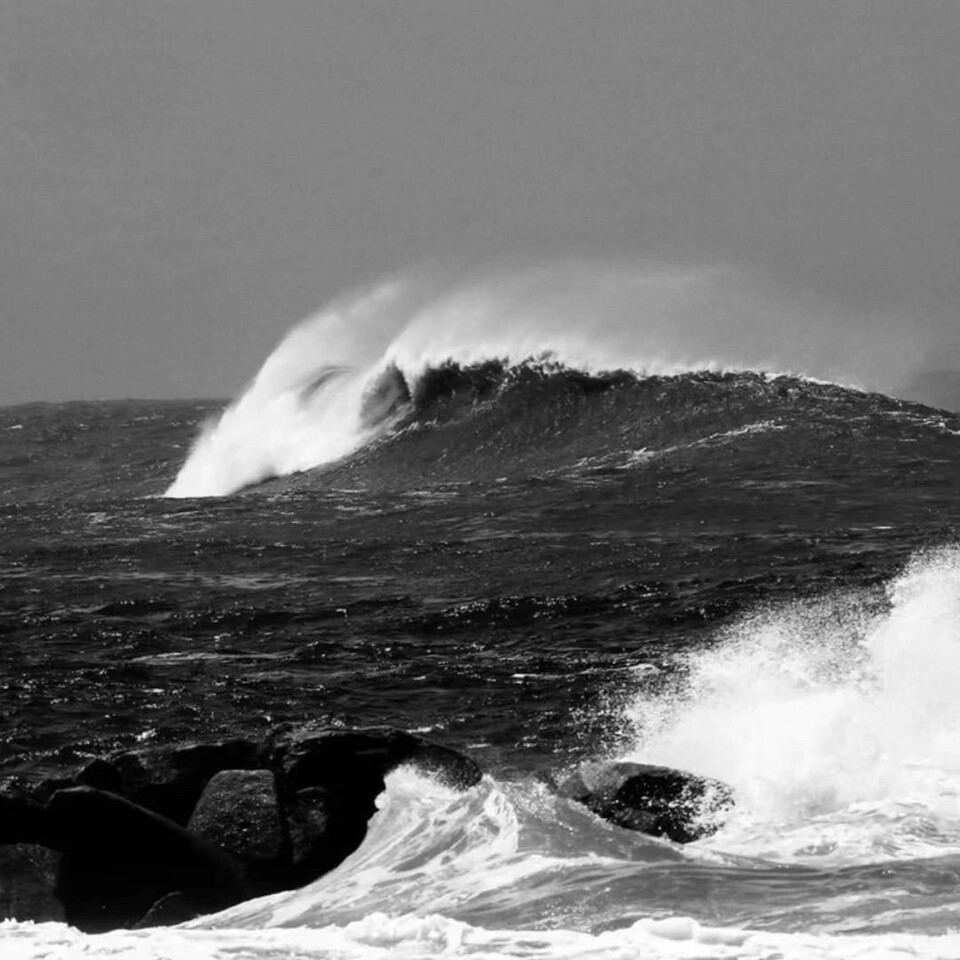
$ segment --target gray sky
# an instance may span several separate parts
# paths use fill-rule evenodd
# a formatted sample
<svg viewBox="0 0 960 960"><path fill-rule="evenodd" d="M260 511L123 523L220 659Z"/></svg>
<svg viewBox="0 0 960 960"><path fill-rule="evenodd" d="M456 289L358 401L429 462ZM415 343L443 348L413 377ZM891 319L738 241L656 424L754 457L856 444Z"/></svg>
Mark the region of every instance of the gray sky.
<svg viewBox="0 0 960 960"><path fill-rule="evenodd" d="M232 395L246 382L288 327L345 289L414 263L575 255L729 264L756 270L792 291L839 305L868 339L898 315L930 346L929 366L960 370L960 7L956 0L628 0L437 0L303 0L0 0L0 403L87 397Z"/></svg>

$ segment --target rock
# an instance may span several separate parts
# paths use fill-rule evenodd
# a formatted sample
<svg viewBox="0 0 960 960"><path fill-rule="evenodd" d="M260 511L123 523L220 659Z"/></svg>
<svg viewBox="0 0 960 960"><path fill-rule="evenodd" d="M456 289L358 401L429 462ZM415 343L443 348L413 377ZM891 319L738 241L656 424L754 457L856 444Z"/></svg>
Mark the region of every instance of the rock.
<svg viewBox="0 0 960 960"><path fill-rule="evenodd" d="M352 730L299 728L281 729L272 734L268 751L269 761L290 791L316 786L322 786L342 793L368 797L369 805L368 815L374 812L373 800L384 788L383 778L397 763L402 750L400 744L401 732L386 728L375 728Z"/></svg>
<svg viewBox="0 0 960 960"><path fill-rule="evenodd" d="M188 824L189 830L215 844L245 864L251 876L259 876L271 887L267 878L280 879L279 875L290 862L290 850L285 821L281 812L274 773L268 770L224 770L214 775L206 785Z"/></svg>
<svg viewBox="0 0 960 960"><path fill-rule="evenodd" d="M75 785L84 785L116 794L122 794L123 788L123 781L118 766L102 758L96 758L83 768L76 778Z"/></svg>
<svg viewBox="0 0 960 960"><path fill-rule="evenodd" d="M106 760L95 760L78 775L76 782L123 796L141 806L158 813L183 826L187 823L204 788L213 775L225 769L254 769L264 766L257 745L244 739L231 739L215 743L157 747L114 754Z"/></svg>
<svg viewBox="0 0 960 960"><path fill-rule="evenodd" d="M295 793L287 800L286 815L291 844L291 865L297 885L301 885L332 870L358 848L366 835L368 820L361 816L333 790L322 787L308 787Z"/></svg>
<svg viewBox="0 0 960 960"><path fill-rule="evenodd" d="M401 762L413 765L430 775L449 788L463 791L469 789L479 783L483 776L482 770L477 763L470 758L452 749L418 738L413 738L416 742L411 745L409 753Z"/></svg>
<svg viewBox="0 0 960 960"><path fill-rule="evenodd" d="M583 764L579 771L561 785L559 791L562 795L581 803L603 818L619 826L656 836L666 837L678 843L688 843L713 834L723 825L725 814L735 805L731 789L720 781L668 767L623 762L606 764Z"/></svg>
<svg viewBox="0 0 960 960"><path fill-rule="evenodd" d="M26 788L11 779L0 784L0 844L36 844L49 847L55 846L51 836L51 829L46 809L43 805L35 801Z"/></svg>
<svg viewBox="0 0 960 960"><path fill-rule="evenodd" d="M57 880L61 857L59 853L46 847L33 844L17 843L0 845L0 920L7 918L33 922L63 921L65 917L64 907L56 894Z"/></svg>
<svg viewBox="0 0 960 960"><path fill-rule="evenodd" d="M67 922L87 932L99 932L135 923L160 898L171 892L183 891L206 913L246 899L250 894L243 865L224 850L166 818L114 794L84 786L58 791L51 799L48 811L55 830L62 838L63 851L57 893L64 906Z"/></svg>
<svg viewBox="0 0 960 960"><path fill-rule="evenodd" d="M483 773L475 762L453 750L391 727L347 729L298 727L277 729L266 749L271 765L280 772L292 790L313 786L335 787L339 785L359 791L363 783L381 793L383 777L402 763L412 763L450 786L466 789L480 781Z"/></svg>
<svg viewBox="0 0 960 960"><path fill-rule="evenodd" d="M387 728L348 731L296 729L275 733L270 757L289 800L286 811L294 853L295 875L302 884L331 870L362 844L369 820L377 810L376 798L385 788L384 777L406 753L405 733Z"/></svg>

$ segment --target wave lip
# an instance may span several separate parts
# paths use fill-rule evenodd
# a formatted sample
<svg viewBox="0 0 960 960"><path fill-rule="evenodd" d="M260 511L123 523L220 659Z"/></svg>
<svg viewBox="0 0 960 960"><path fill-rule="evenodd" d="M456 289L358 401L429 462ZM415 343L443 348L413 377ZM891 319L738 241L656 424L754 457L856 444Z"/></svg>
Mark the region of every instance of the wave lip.
<svg viewBox="0 0 960 960"><path fill-rule="evenodd" d="M405 382L396 369L389 366L372 377L337 368L324 370L306 384L273 392L255 385L234 404L227 408L217 421L205 425L185 464L165 495L172 498L223 496L273 477L302 471L344 457L380 434L409 398Z"/></svg>

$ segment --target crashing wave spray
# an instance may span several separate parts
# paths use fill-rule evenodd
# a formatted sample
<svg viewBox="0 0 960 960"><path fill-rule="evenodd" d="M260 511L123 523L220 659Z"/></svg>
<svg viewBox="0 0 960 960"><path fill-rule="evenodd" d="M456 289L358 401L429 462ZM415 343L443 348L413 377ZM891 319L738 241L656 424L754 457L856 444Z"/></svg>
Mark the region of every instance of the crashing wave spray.
<svg viewBox="0 0 960 960"><path fill-rule="evenodd" d="M641 375L676 374L694 370L774 370L885 386L892 371L860 345L853 351L833 316L800 307L762 283L730 268L678 269L564 263L444 285L415 276L388 281L359 296L334 302L326 311L296 327L273 352L245 392L202 432L167 496L175 497L225 495L270 477L305 470L346 456L388 429L426 368L446 362L471 363L494 359L516 362L545 356L590 372L625 368Z"/></svg>
<svg viewBox="0 0 960 960"><path fill-rule="evenodd" d="M293 329L269 357L252 382L218 419L205 425L188 458L166 495L172 497L196 497L224 495L274 476L289 474L340 458L358 448L384 428L397 405L407 399L401 379L373 375L372 364L382 351L377 324L401 311L405 292L401 285L387 283L354 300L334 304L327 311Z"/></svg>
<svg viewBox="0 0 960 960"><path fill-rule="evenodd" d="M788 859L853 862L960 851L960 637L960 546L921 554L889 585L885 601L863 594L847 594L758 613L727 629L716 647L689 656L690 675L674 693L633 703L627 712L640 738L630 757L690 769L726 780L736 791L741 819L711 841L720 849Z"/></svg>

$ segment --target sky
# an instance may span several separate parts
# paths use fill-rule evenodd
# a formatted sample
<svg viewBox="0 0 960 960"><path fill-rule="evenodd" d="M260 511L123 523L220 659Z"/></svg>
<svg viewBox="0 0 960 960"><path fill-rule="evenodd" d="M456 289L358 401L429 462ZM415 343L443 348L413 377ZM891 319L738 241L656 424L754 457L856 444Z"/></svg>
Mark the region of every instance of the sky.
<svg viewBox="0 0 960 960"><path fill-rule="evenodd" d="M574 257L733 266L845 316L851 334L874 347L895 327L920 357L903 378L960 370L960 4L953 0L381 0L1 0L0 13L0 404L77 398L233 396L289 328L341 293L412 265Z"/></svg>

